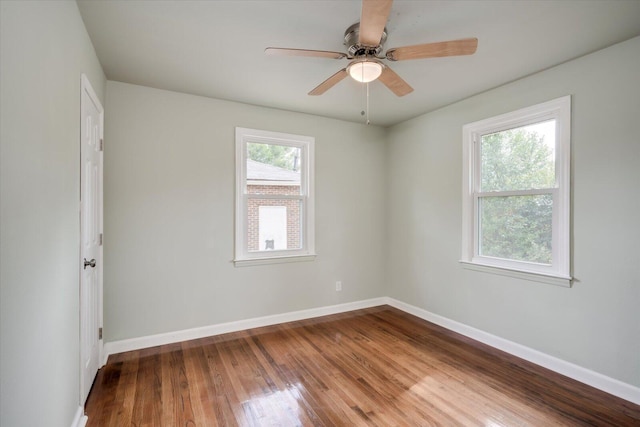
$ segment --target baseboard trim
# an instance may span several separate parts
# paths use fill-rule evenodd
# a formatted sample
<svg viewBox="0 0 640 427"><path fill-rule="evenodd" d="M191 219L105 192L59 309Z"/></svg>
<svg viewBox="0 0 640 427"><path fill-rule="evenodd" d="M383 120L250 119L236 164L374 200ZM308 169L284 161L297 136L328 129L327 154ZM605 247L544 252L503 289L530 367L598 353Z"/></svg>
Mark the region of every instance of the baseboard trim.
<svg viewBox="0 0 640 427"><path fill-rule="evenodd" d="M130 351L206 337L249 329L324 316L383 305L387 304L387 297L383 297L365 300L285 313L231 322L184 330L104 343L104 348L102 365L106 365L109 355Z"/></svg>
<svg viewBox="0 0 640 427"><path fill-rule="evenodd" d="M85 427L88 420L87 416L84 413L84 408L81 406L79 406L76 412L73 420L71 424L71 427Z"/></svg>
<svg viewBox="0 0 640 427"><path fill-rule="evenodd" d="M211 336L254 328L307 319L383 305L389 305L400 310L523 359L633 403L640 404L640 388L631 385L552 356L428 311L389 297L371 299L280 314L249 319L166 333L105 343L103 365L106 364L109 355Z"/></svg>
<svg viewBox="0 0 640 427"><path fill-rule="evenodd" d="M483 331L414 306L391 298L387 298L387 304L398 309L443 327L447 329L468 337L538 365L605 392L636 404L640 404L640 388L634 386L544 353Z"/></svg>

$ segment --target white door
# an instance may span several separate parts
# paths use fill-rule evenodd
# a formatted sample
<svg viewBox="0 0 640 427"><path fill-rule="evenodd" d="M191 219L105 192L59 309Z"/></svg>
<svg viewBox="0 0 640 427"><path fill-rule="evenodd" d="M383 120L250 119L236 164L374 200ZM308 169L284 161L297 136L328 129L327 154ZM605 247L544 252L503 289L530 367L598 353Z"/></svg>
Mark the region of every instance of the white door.
<svg viewBox="0 0 640 427"><path fill-rule="evenodd" d="M259 250L283 250L287 249L287 210L286 206L259 206Z"/></svg>
<svg viewBox="0 0 640 427"><path fill-rule="evenodd" d="M99 330L101 326L102 294L102 215L103 187L102 183L103 173L102 141L103 133L103 108L84 73L81 79L81 189L81 239L80 262L80 350L81 369L80 378L81 405L85 402L100 365L100 342Z"/></svg>

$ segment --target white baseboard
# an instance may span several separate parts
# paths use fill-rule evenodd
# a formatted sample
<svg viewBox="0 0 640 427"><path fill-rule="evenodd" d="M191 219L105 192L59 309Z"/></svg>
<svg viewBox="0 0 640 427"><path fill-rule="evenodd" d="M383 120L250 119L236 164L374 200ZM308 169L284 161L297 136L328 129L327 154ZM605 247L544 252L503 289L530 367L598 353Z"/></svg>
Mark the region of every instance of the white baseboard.
<svg viewBox="0 0 640 427"><path fill-rule="evenodd" d="M103 365L105 365L109 355L129 351L207 337L216 335L288 322L307 319L383 305L387 304L387 298L378 298L310 309L237 321L190 329L105 343L103 354Z"/></svg>
<svg viewBox="0 0 640 427"><path fill-rule="evenodd" d="M86 424L88 420L87 416L84 415L84 408L80 405L77 410L71 425L71 427L85 427Z"/></svg>
<svg viewBox="0 0 640 427"><path fill-rule="evenodd" d="M387 304L391 306L418 317L508 353L598 389L636 404L640 404L640 388L634 386L541 352L472 327L391 298L387 298Z"/></svg>
<svg viewBox="0 0 640 427"><path fill-rule="evenodd" d="M156 346L260 327L340 313L387 304L398 309L518 357L531 362L608 393L636 404L640 404L640 388L631 385L508 340L389 297L382 297L372 299L336 305L255 318L185 330L105 343L103 366L109 355Z"/></svg>

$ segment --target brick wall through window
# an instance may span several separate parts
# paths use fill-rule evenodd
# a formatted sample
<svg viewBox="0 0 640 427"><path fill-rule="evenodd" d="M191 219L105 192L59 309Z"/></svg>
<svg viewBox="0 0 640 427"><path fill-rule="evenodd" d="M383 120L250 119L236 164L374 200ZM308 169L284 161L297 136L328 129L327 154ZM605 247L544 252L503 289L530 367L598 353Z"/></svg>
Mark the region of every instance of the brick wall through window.
<svg viewBox="0 0 640 427"><path fill-rule="evenodd" d="M301 218L300 201L288 199L269 199L249 198L247 206L248 212L247 216L248 220L247 228L248 246L249 251L254 251L265 250L267 246L267 242L260 242L260 225L259 216L260 206L284 206L286 209L286 229L287 249L297 249L301 247ZM247 193L252 194L279 195L295 195L300 194L300 186L296 185L247 185Z"/></svg>

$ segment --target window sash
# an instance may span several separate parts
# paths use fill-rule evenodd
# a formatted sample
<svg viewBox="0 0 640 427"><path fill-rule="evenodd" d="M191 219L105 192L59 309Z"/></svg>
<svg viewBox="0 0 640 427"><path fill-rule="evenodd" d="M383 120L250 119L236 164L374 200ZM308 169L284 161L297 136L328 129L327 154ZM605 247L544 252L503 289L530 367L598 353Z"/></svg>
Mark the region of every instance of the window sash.
<svg viewBox="0 0 640 427"><path fill-rule="evenodd" d="M301 150L300 155L300 195L308 195L309 191L310 167L309 163L310 155L309 141L285 139L286 134L282 134L263 131L253 131L254 134L246 135L242 141L242 148L243 152L238 154L242 155L242 173L241 180L244 194L249 194L247 188L250 184L247 178L246 162L247 158L247 143L254 143L285 146L298 148ZM311 137L303 137L295 135L288 135L293 138L304 138L308 139ZM281 136L265 136L271 134Z"/></svg>
<svg viewBox="0 0 640 427"><path fill-rule="evenodd" d="M556 132L555 138L554 157L554 182L552 188L558 188L558 178L559 166L556 161L557 157L556 151L559 144L557 132L557 120L554 114L550 113L546 113L530 117L516 122L518 124L512 125L504 125L498 130L494 129L489 132L477 132L473 134L474 146L474 154L476 161L475 169L477 172L475 179L475 191L480 191L482 186L483 176L483 151L484 137L505 132L512 131L529 127L533 125L538 125L547 122L553 121ZM530 185L521 190L530 189L543 189L550 187ZM491 191L519 191L517 190L488 190Z"/></svg>
<svg viewBox="0 0 640 427"><path fill-rule="evenodd" d="M475 263L496 266L502 266L513 269L546 274L552 274L555 266L559 264L561 247L560 236L561 227L559 226L560 218L559 211L555 208L559 195L559 190L555 188L543 189L496 192L476 193L473 196L473 211L474 223L473 254L471 261ZM480 210L480 203L481 199L486 198L522 196L536 196L538 195L551 195L553 204L551 220L552 233L551 250L551 264L545 264L529 261L495 257L480 254L481 235L482 231L480 223L481 219Z"/></svg>

